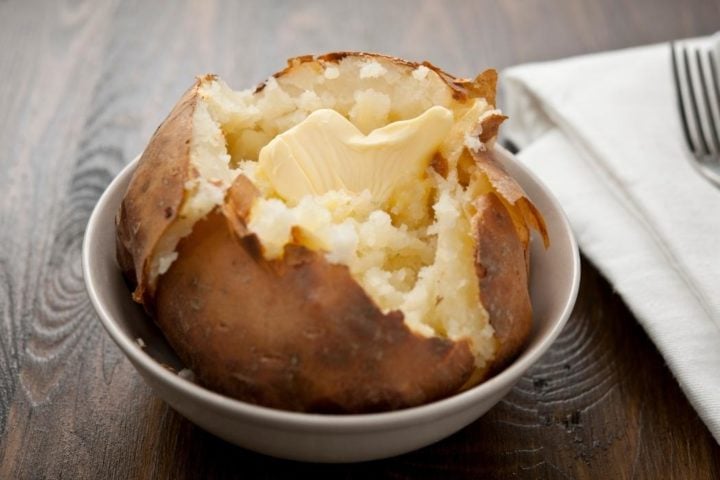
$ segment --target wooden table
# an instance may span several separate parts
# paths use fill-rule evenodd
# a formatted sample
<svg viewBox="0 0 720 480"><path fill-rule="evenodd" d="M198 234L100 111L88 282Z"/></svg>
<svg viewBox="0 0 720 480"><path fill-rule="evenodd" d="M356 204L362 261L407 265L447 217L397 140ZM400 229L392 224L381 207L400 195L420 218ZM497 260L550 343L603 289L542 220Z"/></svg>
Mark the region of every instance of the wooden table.
<svg viewBox="0 0 720 480"><path fill-rule="evenodd" d="M465 77L483 69L710 33L720 25L720 4L706 0L502 1L450 2L419 1L233 2L49 2L6 0L0 2L0 131L0 411L0 478L275 478L283 475L340 478L720 478L720 449L681 392L660 355L611 286L586 261L575 314L550 352L524 377L509 396L477 422L443 442L403 457L357 465L322 466L281 461L245 451L207 434L168 408L145 384L102 329L85 293L80 266L81 238L92 207L111 178L138 152L196 73L216 71L236 87L250 86L282 66L286 57L309 52L356 49L385 52L412 59L425 59Z"/></svg>

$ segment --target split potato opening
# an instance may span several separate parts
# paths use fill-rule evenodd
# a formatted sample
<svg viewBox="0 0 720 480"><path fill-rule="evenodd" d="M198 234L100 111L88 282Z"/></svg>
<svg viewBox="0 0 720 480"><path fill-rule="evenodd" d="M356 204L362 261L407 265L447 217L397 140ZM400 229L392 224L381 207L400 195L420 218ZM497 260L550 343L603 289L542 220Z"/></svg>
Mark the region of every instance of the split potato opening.
<svg viewBox="0 0 720 480"><path fill-rule="evenodd" d="M547 242L542 218L515 182L492 159L492 146L503 116L494 106L495 72L489 70L473 80L457 79L432 66L371 54L347 53L291 59L288 67L253 90L234 91L214 75L200 78L156 133L145 152L118 214L118 261L135 288L134 298L144 304L178 353L204 384L234 397L269 406L303 411L360 412L408 407L441 398L476 383L520 352L532 324L527 280L530 230L536 228Z"/></svg>

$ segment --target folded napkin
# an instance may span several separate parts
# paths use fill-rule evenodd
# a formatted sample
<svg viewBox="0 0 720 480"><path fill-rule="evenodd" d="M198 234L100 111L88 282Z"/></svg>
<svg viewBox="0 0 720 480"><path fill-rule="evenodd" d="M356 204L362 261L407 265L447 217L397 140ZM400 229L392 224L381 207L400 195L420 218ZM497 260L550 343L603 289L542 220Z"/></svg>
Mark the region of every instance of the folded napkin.
<svg viewBox="0 0 720 480"><path fill-rule="evenodd" d="M582 251L612 283L659 349L689 399L718 442L720 438L720 192L694 170L684 139L675 97L669 44L662 44L551 62L523 65L506 70L503 75L504 111L511 117L504 132L523 149L518 157L550 187L562 204L570 220Z"/></svg>

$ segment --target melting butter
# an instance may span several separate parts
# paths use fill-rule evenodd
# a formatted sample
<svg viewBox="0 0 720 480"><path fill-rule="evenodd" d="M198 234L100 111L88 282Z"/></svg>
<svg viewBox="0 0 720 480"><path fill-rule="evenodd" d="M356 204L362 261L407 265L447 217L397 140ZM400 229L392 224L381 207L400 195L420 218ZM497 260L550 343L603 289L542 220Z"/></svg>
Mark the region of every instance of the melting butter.
<svg viewBox="0 0 720 480"><path fill-rule="evenodd" d="M302 122L276 137L259 152L259 166L279 196L294 205L305 195L319 196L334 189L358 194L368 189L374 201L383 206L392 196L396 187L416 178L421 178L431 160L453 125L453 114L449 109L435 105L416 118L391 123L365 135L340 113L330 109L321 109L312 113Z"/></svg>

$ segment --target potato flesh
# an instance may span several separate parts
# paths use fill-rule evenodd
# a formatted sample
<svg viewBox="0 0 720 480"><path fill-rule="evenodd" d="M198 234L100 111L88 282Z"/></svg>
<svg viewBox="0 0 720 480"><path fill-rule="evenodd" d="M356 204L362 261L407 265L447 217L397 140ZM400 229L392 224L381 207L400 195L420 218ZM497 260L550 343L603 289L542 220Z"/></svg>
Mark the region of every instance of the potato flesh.
<svg viewBox="0 0 720 480"><path fill-rule="evenodd" d="M307 196L296 206L289 206L277 198L263 198L255 201L248 228L260 237L266 258L276 258L282 254L284 246L290 243L300 243L312 249L325 251L327 261L347 265L352 275L381 309L385 313L396 310L403 312L406 324L414 331L427 336L438 335L453 339L470 338L477 364L480 368L494 353L493 330L478 299L478 286L474 268L474 243L470 234L470 220L463 206L470 201L469 195L454 180L446 180L431 173L433 186L428 181L427 186L435 190L436 200L432 206L434 222L427 226L411 230L402 224L395 226L391 215L374 205L369 193L357 196L335 191L317 197ZM301 229L301 233L293 232L293 227Z"/></svg>
<svg viewBox="0 0 720 480"><path fill-rule="evenodd" d="M166 272L177 256L175 249L181 238L189 234L195 222L204 217L217 205L222 203L226 191L240 172L230 167L230 157L225 146L225 138L218 124L211 116L206 104L198 102L193 118L193 134L190 147L191 166L197 171L185 185L185 199L180 209L177 221L173 223L157 245L150 271L151 282L160 275Z"/></svg>
<svg viewBox="0 0 720 480"><path fill-rule="evenodd" d="M456 102L436 73L423 66L403 73L395 66L349 58L318 72L316 63L299 65L292 74L269 80L261 92L234 92L219 81L207 82L200 89L202 107L195 112L195 132L190 160L198 175L186 185L186 195L177 225L165 236L153 259L158 275L172 264L175 246L193 224L222 202L222 194L238 173L246 174L262 193L251 211L248 228L259 237L266 256L281 255L285 244L296 243L324 252L327 261L347 265L353 277L383 311L401 310L410 329L426 336L439 335L453 340L470 339L477 366L481 368L492 359L495 351L494 331L480 302L474 267L474 247L470 227L470 214L465 207L469 200L454 170L466 137L452 134L439 150L447 155L450 171L447 180L428 168L423 178L399 188L401 194L382 209L364 194L354 195L335 191L303 199L295 206L284 204L270 183L256 167L260 150L274 137L301 122L315 109L330 108L344 115L365 134L392 121L412 119L436 104L452 109L456 119L468 122L490 109L482 98L466 106ZM222 148L217 140L224 138Z"/></svg>

